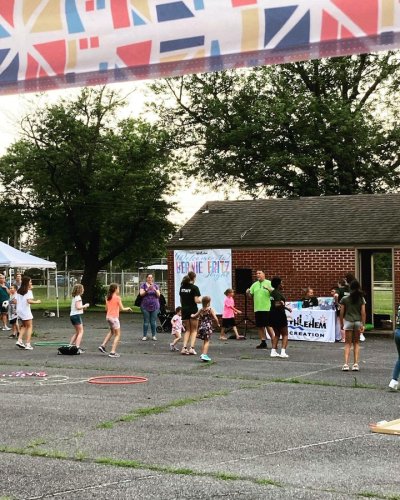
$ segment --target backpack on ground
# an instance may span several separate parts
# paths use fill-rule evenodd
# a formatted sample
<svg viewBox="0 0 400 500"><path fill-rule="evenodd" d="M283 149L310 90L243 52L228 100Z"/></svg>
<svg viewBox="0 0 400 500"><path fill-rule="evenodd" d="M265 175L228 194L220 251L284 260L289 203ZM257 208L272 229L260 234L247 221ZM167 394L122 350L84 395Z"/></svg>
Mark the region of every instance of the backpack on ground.
<svg viewBox="0 0 400 500"><path fill-rule="evenodd" d="M65 346L60 346L58 349L58 354L61 355L78 355L80 354L79 349L77 346L73 345L63 345Z"/></svg>

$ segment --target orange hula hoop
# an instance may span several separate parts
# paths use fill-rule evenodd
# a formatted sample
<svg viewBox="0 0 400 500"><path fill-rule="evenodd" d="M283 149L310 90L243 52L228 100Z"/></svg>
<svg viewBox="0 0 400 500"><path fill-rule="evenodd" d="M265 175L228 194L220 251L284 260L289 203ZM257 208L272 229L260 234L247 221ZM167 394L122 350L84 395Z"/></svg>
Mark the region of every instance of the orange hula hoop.
<svg viewBox="0 0 400 500"><path fill-rule="evenodd" d="M88 379L88 382L92 384L105 385L115 385L136 384L143 383L148 381L148 379L144 377L133 376L127 375L106 375L102 376L98 376Z"/></svg>

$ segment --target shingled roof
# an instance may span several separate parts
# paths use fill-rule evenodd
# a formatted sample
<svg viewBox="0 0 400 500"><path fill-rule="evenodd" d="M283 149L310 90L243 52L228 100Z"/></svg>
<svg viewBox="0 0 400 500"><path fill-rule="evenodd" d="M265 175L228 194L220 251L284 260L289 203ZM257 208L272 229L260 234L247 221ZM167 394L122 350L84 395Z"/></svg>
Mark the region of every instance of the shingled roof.
<svg viewBox="0 0 400 500"><path fill-rule="evenodd" d="M365 246L391 246L400 244L400 194L367 195L312 197L293 199L267 199L232 201L211 201L205 204L181 229L169 242L168 247L174 249L254 247L322 247Z"/></svg>

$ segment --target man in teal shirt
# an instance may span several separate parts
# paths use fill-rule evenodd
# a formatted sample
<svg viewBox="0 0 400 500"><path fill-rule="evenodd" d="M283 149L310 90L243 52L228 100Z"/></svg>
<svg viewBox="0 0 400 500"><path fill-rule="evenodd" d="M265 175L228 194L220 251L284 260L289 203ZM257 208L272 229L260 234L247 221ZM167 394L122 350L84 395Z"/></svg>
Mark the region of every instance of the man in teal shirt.
<svg viewBox="0 0 400 500"><path fill-rule="evenodd" d="M256 272L257 282L253 283L248 291L253 298L256 325L258 329L258 333L260 340L260 344L255 347L258 349L267 349L265 328L272 340L274 336L274 331L269 325L269 313L271 308L270 291L272 291L271 281L267 280L263 271L259 270Z"/></svg>

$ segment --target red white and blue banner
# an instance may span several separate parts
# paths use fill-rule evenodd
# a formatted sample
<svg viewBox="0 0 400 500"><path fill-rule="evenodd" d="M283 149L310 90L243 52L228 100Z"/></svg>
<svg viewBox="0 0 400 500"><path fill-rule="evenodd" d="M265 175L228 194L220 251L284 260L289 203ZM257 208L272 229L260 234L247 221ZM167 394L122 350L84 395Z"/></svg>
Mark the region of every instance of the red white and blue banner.
<svg viewBox="0 0 400 500"><path fill-rule="evenodd" d="M400 0L93 0L0 0L0 94L87 85L103 84L119 81L154 78L248 66L271 64L400 48Z"/></svg>

